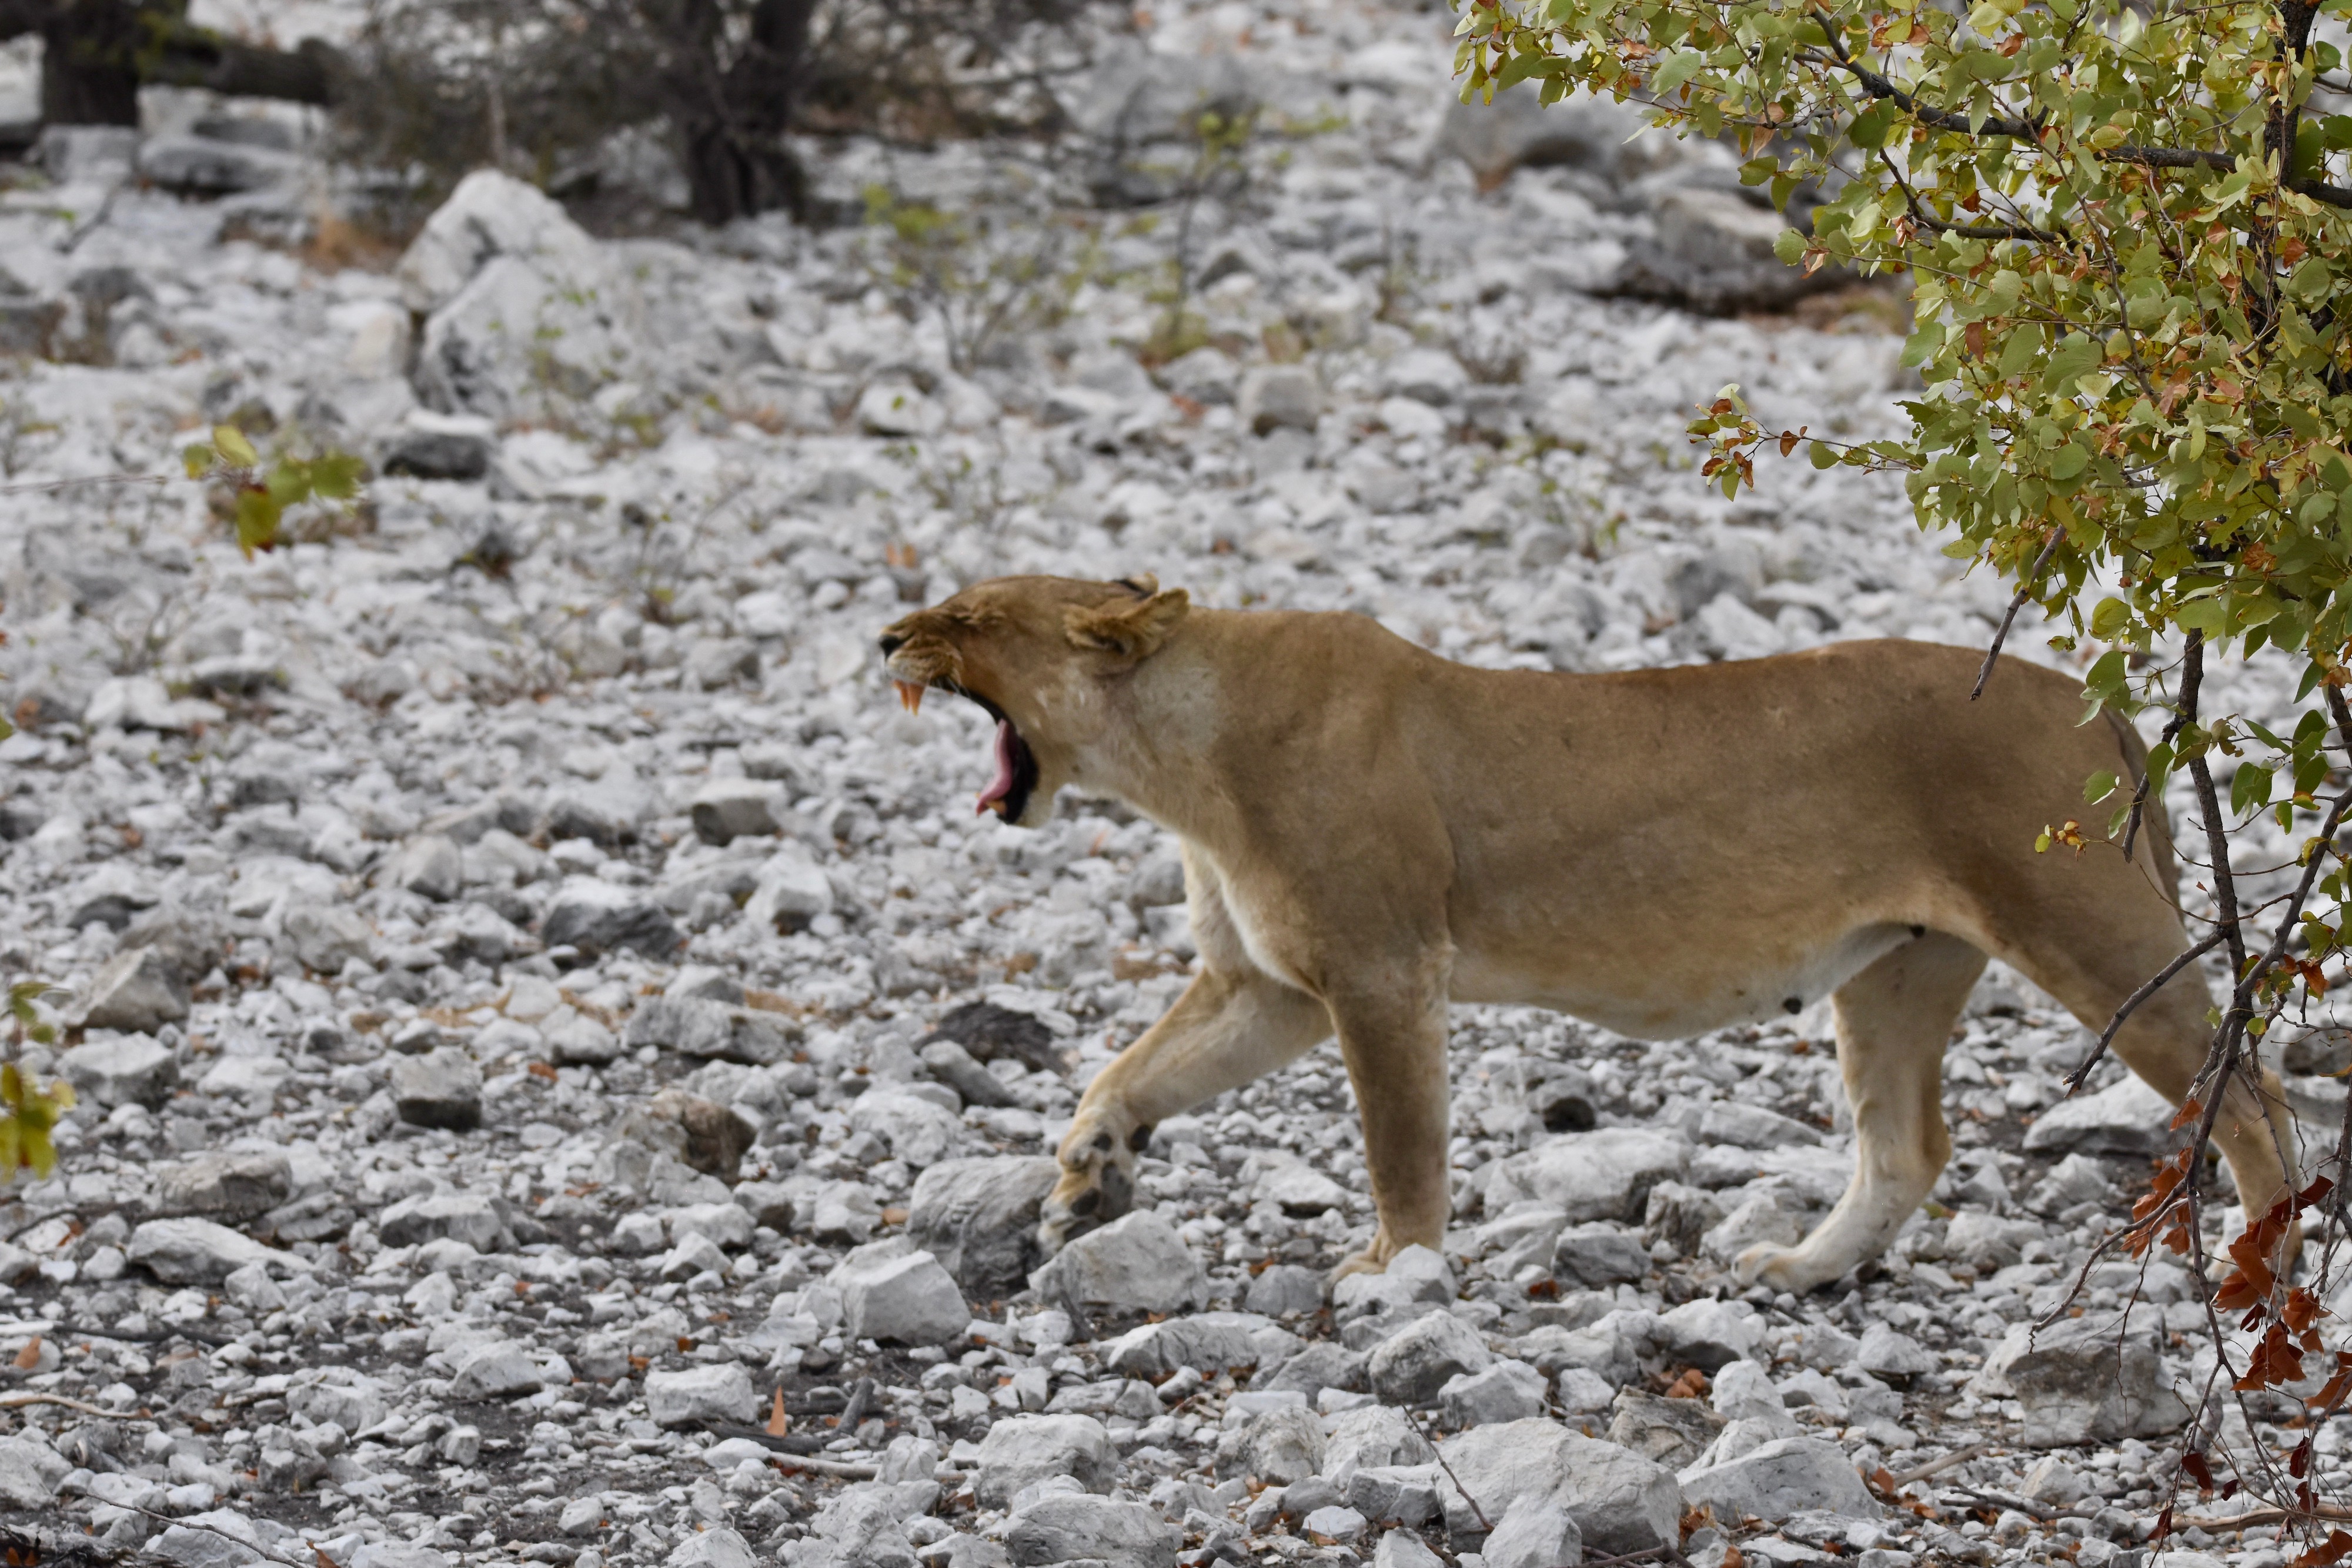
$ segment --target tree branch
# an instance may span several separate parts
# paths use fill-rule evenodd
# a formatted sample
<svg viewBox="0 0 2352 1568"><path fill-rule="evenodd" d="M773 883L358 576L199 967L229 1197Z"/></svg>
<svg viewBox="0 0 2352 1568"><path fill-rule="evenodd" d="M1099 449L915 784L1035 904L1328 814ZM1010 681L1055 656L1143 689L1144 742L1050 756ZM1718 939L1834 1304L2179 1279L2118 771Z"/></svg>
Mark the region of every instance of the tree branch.
<svg viewBox="0 0 2352 1568"><path fill-rule="evenodd" d="M317 105L333 103L342 62L339 53L321 40L306 40L292 52L253 47L203 27L184 25L167 32L159 48L140 59L142 82L152 85L202 88L228 96L266 97Z"/></svg>
<svg viewBox="0 0 2352 1568"><path fill-rule="evenodd" d="M2039 143L2047 115L2026 118L1993 115L1979 119L1962 112L1924 104L1887 78L1853 59L1835 29L1823 21L1823 31L1833 57L1809 53L1810 59L1847 71L1872 99L1894 102L1924 124L1973 137L1991 135ZM2225 172L2236 170L2239 160L2231 154L2201 150L2126 143L2094 152L2104 162L2136 163L2153 168L2208 168ZM2352 207L2352 188L2292 178L2284 182L2288 188L2327 204ZM2053 238L2032 231L2023 234L1985 233L1952 229L1974 238ZM1923 226L1950 228L1929 220Z"/></svg>
<svg viewBox="0 0 2352 1568"><path fill-rule="evenodd" d="M2032 594L2033 585L2049 565L2064 536L2063 529L2053 528L2051 536L2038 557L2021 581L1990 645L1970 695L1971 702L1979 697L1992 672L2015 618Z"/></svg>

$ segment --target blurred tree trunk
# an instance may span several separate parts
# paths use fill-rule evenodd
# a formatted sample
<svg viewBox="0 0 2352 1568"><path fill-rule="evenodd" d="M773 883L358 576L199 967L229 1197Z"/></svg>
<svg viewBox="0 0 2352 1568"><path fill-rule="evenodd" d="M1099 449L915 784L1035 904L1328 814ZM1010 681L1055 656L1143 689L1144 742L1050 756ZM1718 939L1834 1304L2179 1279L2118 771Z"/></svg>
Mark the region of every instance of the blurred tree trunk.
<svg viewBox="0 0 2352 1568"><path fill-rule="evenodd" d="M679 31L696 45L688 57L697 62L696 79L681 84L680 100L688 105L677 120L694 217L712 226L779 207L800 214L804 199L803 174L783 142L802 82L814 0L758 0L751 8L749 31L740 53L721 69L717 64L726 17L721 0L677 0Z"/></svg>
<svg viewBox="0 0 2352 1568"><path fill-rule="evenodd" d="M336 95L341 62L334 50L314 40L291 52L249 46L186 21L185 0L0 0L0 40L37 32L44 41L41 109L45 124L138 125L138 89L149 84L205 88L228 95L272 97L315 104L330 104Z"/></svg>

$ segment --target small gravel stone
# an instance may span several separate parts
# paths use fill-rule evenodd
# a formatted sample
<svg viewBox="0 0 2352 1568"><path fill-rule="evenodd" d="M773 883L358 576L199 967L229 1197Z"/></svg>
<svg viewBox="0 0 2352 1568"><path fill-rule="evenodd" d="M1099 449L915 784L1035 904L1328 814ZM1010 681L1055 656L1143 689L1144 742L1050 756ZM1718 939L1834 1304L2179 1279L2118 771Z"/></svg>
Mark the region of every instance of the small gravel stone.
<svg viewBox="0 0 2352 1568"><path fill-rule="evenodd" d="M732 1363L695 1367L681 1371L647 1373L644 1392L650 1417L659 1426L675 1428L716 1419L748 1424L759 1411L760 1402L746 1368Z"/></svg>
<svg viewBox="0 0 2352 1568"><path fill-rule="evenodd" d="M1314 1270L1293 1265L1277 1264L1264 1270L1252 1279L1245 1300L1248 1311L1273 1318L1318 1311L1325 1302L1326 1288L1322 1278Z"/></svg>
<svg viewBox="0 0 2352 1568"><path fill-rule="evenodd" d="M1164 1523L1142 1504L1086 1494L1066 1492L1040 1498L1012 1516L1004 1527L1004 1542L1018 1568L1035 1568L1088 1559L1147 1568L1174 1568L1181 1533Z"/></svg>
<svg viewBox="0 0 2352 1568"><path fill-rule="evenodd" d="M399 1119L415 1126L464 1132L479 1126L483 1112L483 1082L479 1069L463 1051L445 1047L422 1056L402 1057L394 1063L391 1088Z"/></svg>
<svg viewBox="0 0 2352 1568"><path fill-rule="evenodd" d="M86 1042L66 1051L59 1063L65 1076L81 1095L104 1107L134 1104L159 1110L181 1081L175 1054L152 1039L134 1035Z"/></svg>
<svg viewBox="0 0 2352 1568"><path fill-rule="evenodd" d="M1069 1477L1088 1491L1107 1492L1118 1476L1118 1457L1100 1421L1085 1415L1022 1415L996 1420L979 1445L971 1483L974 1495L982 1507L1003 1509L1024 1489L1054 1477Z"/></svg>
<svg viewBox="0 0 2352 1568"><path fill-rule="evenodd" d="M156 1213L163 1217L198 1216L236 1222L249 1219L280 1205L290 1194L290 1173L285 1155L278 1151L209 1152L157 1172L153 1200Z"/></svg>
<svg viewBox="0 0 2352 1568"><path fill-rule="evenodd" d="M1513 1500L1479 1549L1485 1568L1573 1568L1583 1560L1582 1534L1572 1516L1554 1501L1531 1494L1523 1494Z"/></svg>
<svg viewBox="0 0 2352 1568"><path fill-rule="evenodd" d="M33 1510L47 1508L56 1498L58 1488L73 1467L41 1441L21 1435L0 1439L0 1502L16 1509Z"/></svg>
<svg viewBox="0 0 2352 1568"><path fill-rule="evenodd" d="M451 1383L451 1396L462 1399L500 1399L538 1391L544 1384L542 1374L523 1346L501 1340L474 1347L457 1363Z"/></svg>
<svg viewBox="0 0 2352 1568"><path fill-rule="evenodd" d="M1204 1305L1209 1291L1205 1272L1168 1220L1156 1210L1139 1210L1076 1239L1030 1277L1031 1286L1048 1301L1068 1296L1086 1305L1120 1312L1176 1312Z"/></svg>
<svg viewBox="0 0 2352 1568"><path fill-rule="evenodd" d="M289 1273L308 1270L310 1265L299 1256L268 1247L239 1232L202 1218L149 1219L131 1231L124 1252L130 1262L145 1268L159 1280L170 1284L219 1285L233 1270L259 1262Z"/></svg>
<svg viewBox="0 0 2352 1568"><path fill-rule="evenodd" d="M138 946L121 952L105 963L88 983L79 1019L87 1027L151 1034L166 1024L186 1020L190 1011L190 990L176 966L153 946Z"/></svg>
<svg viewBox="0 0 2352 1568"><path fill-rule="evenodd" d="M1542 1412L1546 1379L1535 1368L1521 1362L1502 1359L1480 1370L1458 1374L1447 1380L1436 1394L1443 1424L1451 1428L1465 1428L1492 1422L1509 1422L1534 1416Z"/></svg>
<svg viewBox="0 0 2352 1568"><path fill-rule="evenodd" d="M1381 1342L1370 1354L1367 1370L1371 1389L1385 1404L1424 1405L1436 1398L1450 1379L1485 1369L1495 1358L1476 1332L1449 1313L1438 1312L1418 1319Z"/></svg>
<svg viewBox="0 0 2352 1568"><path fill-rule="evenodd" d="M871 1244L850 1253L827 1279L841 1292L845 1330L852 1337L913 1345L936 1345L961 1335L971 1322L971 1313L955 1280L932 1254L902 1239Z"/></svg>
<svg viewBox="0 0 2352 1568"><path fill-rule="evenodd" d="M1815 1437L1793 1437L1772 1441L1727 1463L1685 1469L1678 1478L1687 1504L1712 1507L1722 1520L1752 1516L1779 1521L1804 1510L1821 1510L1846 1518L1876 1519L1883 1511L1844 1455L1834 1445Z"/></svg>

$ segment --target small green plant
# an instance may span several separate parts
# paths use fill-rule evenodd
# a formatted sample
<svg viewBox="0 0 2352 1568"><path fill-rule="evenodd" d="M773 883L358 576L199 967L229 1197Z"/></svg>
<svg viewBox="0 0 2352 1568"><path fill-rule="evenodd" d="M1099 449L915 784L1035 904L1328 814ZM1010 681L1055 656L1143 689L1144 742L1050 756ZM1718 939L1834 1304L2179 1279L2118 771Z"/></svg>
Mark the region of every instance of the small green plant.
<svg viewBox="0 0 2352 1568"><path fill-rule="evenodd" d="M909 314L935 313L944 331L951 366L967 374L991 346L1011 331L1051 326L1066 314L1074 297L1096 271L1097 248L1092 226L1079 218L1049 211L1024 211L1005 204L977 204L970 213L951 214L923 202L903 201L880 184L865 191L867 225L880 232L879 254L867 264Z"/></svg>
<svg viewBox="0 0 2352 1568"><path fill-rule="evenodd" d="M192 444L183 450L184 464L189 478L218 480L226 494L226 513L242 553L249 559L257 551L269 551L286 540L281 528L288 510L309 502L355 502L366 465L357 455L331 449L309 459L282 454L266 465L248 437L232 424L215 425L208 441Z"/></svg>
<svg viewBox="0 0 2352 1568"><path fill-rule="evenodd" d="M1248 183L1247 156L1257 130L1257 110L1253 108L1234 113L1204 110L1191 123L1193 155L1188 166L1177 176L1175 232L1169 261L1170 285L1158 297L1165 310L1140 352L1145 362L1155 365L1168 362L1210 341L1205 321L1191 307L1195 275L1194 232L1202 202L1213 196L1230 202L1239 197Z"/></svg>
<svg viewBox="0 0 2352 1568"><path fill-rule="evenodd" d="M0 1063L0 1180L13 1180L18 1171L30 1170L37 1178L47 1178L55 1168L57 1158L51 1134L56 1123L77 1103L70 1085L58 1079L45 1089L16 1062ZM35 979L13 984L6 992L6 1011L18 1049L26 1041L46 1046L56 1041L56 1027L42 1017L37 1004L58 988Z"/></svg>

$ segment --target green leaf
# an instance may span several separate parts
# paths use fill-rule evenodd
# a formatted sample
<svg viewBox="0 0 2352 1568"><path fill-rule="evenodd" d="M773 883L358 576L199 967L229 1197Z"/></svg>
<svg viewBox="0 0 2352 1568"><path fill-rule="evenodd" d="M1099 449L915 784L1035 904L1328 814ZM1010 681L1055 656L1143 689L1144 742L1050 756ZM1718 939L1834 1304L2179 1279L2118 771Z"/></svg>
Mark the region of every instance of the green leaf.
<svg viewBox="0 0 2352 1568"><path fill-rule="evenodd" d="M2100 703L2110 701L2123 693L2128 672L2127 663L2124 650L2111 650L2094 664L2084 679L2084 691L2086 698Z"/></svg>
<svg viewBox="0 0 2352 1568"><path fill-rule="evenodd" d="M309 497L312 486L307 464L290 460L280 460L272 469L266 482L269 494L281 508L299 504Z"/></svg>
<svg viewBox="0 0 2352 1568"><path fill-rule="evenodd" d="M2062 393L2071 391L2074 380L2098 367L2104 360L2103 348L2085 334L2076 333L2067 337L2051 355L2042 380L2043 391Z"/></svg>
<svg viewBox="0 0 2352 1568"><path fill-rule="evenodd" d="M213 444L230 465L240 467L251 467L258 463L258 455L246 435L233 425L222 423L213 429Z"/></svg>
<svg viewBox="0 0 2352 1568"><path fill-rule="evenodd" d="M320 497L331 499L348 499L357 495L366 466L364 460L352 454L336 451L314 459L310 465L313 492Z"/></svg>
<svg viewBox="0 0 2352 1568"><path fill-rule="evenodd" d="M2025 325L2012 331L2004 344L1998 363L1998 373L2004 379L2021 376L2032 368L2042 352L2043 339L2039 328Z"/></svg>
<svg viewBox="0 0 2352 1568"><path fill-rule="evenodd" d="M1856 147L1867 150L1876 150L1884 145L1893 126L1903 111L1892 99L1882 99L1857 115L1849 127L1847 137Z"/></svg>
<svg viewBox="0 0 2352 1568"><path fill-rule="evenodd" d="M2102 601L2094 611L2091 619L2091 631L2093 635L2102 640L2112 640L2130 623L2130 607L2125 601L2110 597Z"/></svg>
<svg viewBox="0 0 2352 1568"><path fill-rule="evenodd" d="M1805 237L1794 228L1784 228L1773 238L1773 252L1783 264L1794 266L1803 260L1806 246Z"/></svg>
<svg viewBox="0 0 2352 1568"><path fill-rule="evenodd" d="M266 487L250 487L238 492L235 510L236 540L247 559L257 550L265 551L274 549L278 542L278 527L284 509L283 504Z"/></svg>
<svg viewBox="0 0 2352 1568"><path fill-rule="evenodd" d="M1651 90L1661 98L1667 95L1692 78L1705 66L1705 57L1694 48L1675 51L1652 73Z"/></svg>
<svg viewBox="0 0 2352 1568"><path fill-rule="evenodd" d="M2084 788L2084 798L2086 803L2095 804L2105 800L2116 791L2119 782L2115 773L2101 771L2090 776Z"/></svg>
<svg viewBox="0 0 2352 1568"><path fill-rule="evenodd" d="M2232 814L2244 814L2268 805L2272 799L2274 779L2273 769L2250 763L2241 764L2233 777L2231 787L2231 809Z"/></svg>

